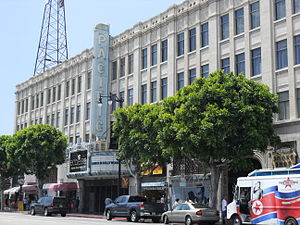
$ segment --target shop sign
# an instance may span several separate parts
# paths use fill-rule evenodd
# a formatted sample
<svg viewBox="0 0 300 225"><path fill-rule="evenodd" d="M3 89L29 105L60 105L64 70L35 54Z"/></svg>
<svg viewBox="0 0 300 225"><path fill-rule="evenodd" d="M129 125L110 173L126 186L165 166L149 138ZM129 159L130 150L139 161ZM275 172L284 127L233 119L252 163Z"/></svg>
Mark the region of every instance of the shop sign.
<svg viewBox="0 0 300 225"><path fill-rule="evenodd" d="M70 152L70 173L79 172L83 172L87 171L87 161L88 163L87 156L87 150L80 150L82 151Z"/></svg>
<svg viewBox="0 0 300 225"><path fill-rule="evenodd" d="M167 186L167 183L163 181L164 182L145 182L140 185L143 187L163 187Z"/></svg>

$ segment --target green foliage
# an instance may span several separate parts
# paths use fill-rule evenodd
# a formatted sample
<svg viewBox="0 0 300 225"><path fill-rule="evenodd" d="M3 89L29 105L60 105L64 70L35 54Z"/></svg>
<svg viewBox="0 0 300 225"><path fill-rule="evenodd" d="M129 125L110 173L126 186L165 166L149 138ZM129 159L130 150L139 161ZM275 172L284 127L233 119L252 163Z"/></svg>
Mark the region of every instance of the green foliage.
<svg viewBox="0 0 300 225"><path fill-rule="evenodd" d="M157 105L151 105L147 104L143 105L139 104L134 104L136 105L117 109L114 113L116 120L113 125L113 130L114 136L118 138L119 144L119 157L123 160L130 162L134 165L136 170L135 172L139 174L145 170L150 169L154 169L158 165L164 166L170 157L165 157L159 144L157 139L158 133L162 128L162 124L159 118L161 110L161 106ZM144 168L140 168L142 164Z"/></svg>
<svg viewBox="0 0 300 225"><path fill-rule="evenodd" d="M12 170L9 170L8 165L7 155L7 151L9 144L11 140L11 136L2 135L4 136L0 136L0 176L3 178L7 178L12 174Z"/></svg>
<svg viewBox="0 0 300 225"><path fill-rule="evenodd" d="M272 123L273 114L277 112L277 96L269 92L269 88L266 85L249 80L242 75L224 74L221 70L211 74L208 79L202 78L197 79L192 85L183 88L178 91L175 96L169 97L163 102L164 112L161 118L165 121L167 125L160 134L160 140L165 149L175 156L184 153L205 163L210 167L226 164L235 167L242 167L244 157L253 155L253 150L259 150L264 151L270 143L270 140L276 140Z"/></svg>
<svg viewBox="0 0 300 225"><path fill-rule="evenodd" d="M13 137L13 142L10 147L8 153L8 158L11 165L18 165L19 171L28 174L35 174L38 180L42 180L47 177L49 173L55 166L64 162L64 153L67 146L67 138L56 128L46 124L41 124L37 125L33 125L29 127L22 130L17 131Z"/></svg>

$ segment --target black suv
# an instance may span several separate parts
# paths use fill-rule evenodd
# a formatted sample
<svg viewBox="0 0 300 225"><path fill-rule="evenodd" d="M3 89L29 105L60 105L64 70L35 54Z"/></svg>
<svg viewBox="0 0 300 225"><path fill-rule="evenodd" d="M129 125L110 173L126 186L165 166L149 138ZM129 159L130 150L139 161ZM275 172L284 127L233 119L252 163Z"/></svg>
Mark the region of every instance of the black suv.
<svg viewBox="0 0 300 225"><path fill-rule="evenodd" d="M66 216L67 208L67 201L65 197L40 197L37 202L35 202L30 205L30 211L31 215L35 215L37 213L42 214L45 216L49 216L53 213L54 214L61 214L62 217Z"/></svg>

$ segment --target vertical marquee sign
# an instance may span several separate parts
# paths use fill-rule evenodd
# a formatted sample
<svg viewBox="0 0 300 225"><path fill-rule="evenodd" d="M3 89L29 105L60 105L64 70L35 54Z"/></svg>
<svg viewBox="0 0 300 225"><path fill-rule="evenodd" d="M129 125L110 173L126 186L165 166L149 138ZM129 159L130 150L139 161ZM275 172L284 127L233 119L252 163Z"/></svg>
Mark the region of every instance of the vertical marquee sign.
<svg viewBox="0 0 300 225"><path fill-rule="evenodd" d="M102 105L100 106L98 105L98 101L100 94L107 96L108 94L108 87L109 75L108 77L109 69L109 26L105 24L97 24L94 30L93 60L92 83L92 89L91 112L91 137L97 137L100 139L106 139L107 132L108 110L107 98L102 98Z"/></svg>

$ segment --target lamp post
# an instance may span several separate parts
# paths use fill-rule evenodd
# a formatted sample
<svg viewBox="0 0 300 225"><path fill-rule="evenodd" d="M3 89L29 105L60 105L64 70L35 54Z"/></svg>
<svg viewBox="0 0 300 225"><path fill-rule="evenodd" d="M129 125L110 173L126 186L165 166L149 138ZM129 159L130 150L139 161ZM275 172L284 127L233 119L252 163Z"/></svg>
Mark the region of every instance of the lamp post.
<svg viewBox="0 0 300 225"><path fill-rule="evenodd" d="M102 106L102 98L108 98L108 103L110 106L113 102L117 102L122 106L123 101L124 103L124 99L121 97L119 97L111 93L108 95L103 95L99 94L99 96L97 100L99 106ZM121 160L122 159L118 158L118 173L117 190L118 196L120 196L121 182Z"/></svg>

